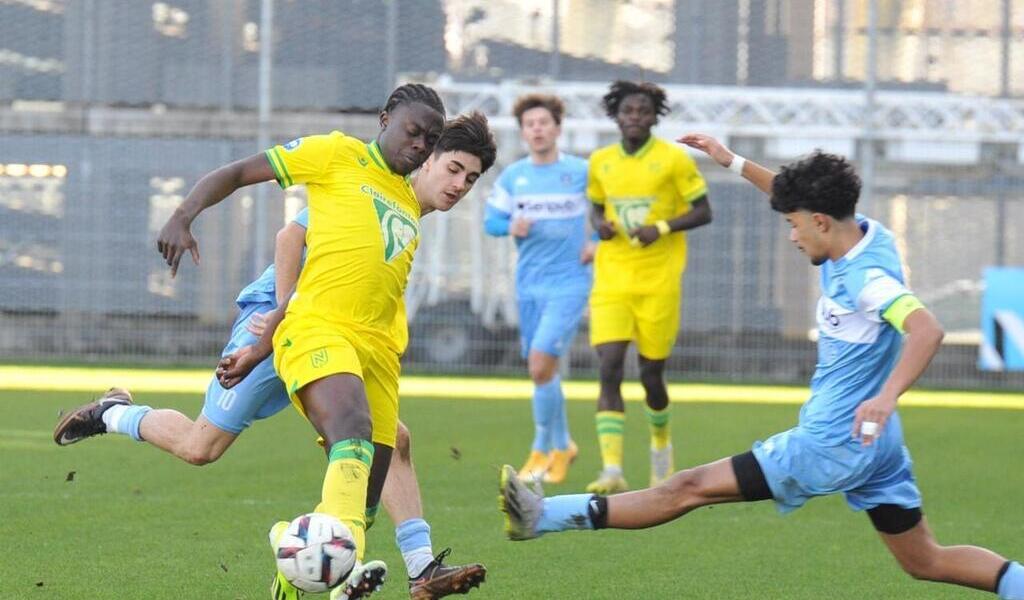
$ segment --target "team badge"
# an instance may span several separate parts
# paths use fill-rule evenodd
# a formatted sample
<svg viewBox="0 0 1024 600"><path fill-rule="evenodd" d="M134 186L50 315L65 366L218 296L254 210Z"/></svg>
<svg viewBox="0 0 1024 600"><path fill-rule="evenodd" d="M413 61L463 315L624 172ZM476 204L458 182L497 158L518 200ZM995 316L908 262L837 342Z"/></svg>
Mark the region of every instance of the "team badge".
<svg viewBox="0 0 1024 600"><path fill-rule="evenodd" d="M284 150L288 151L292 151L297 148L298 148L301 143L301 138L297 138L287 143L282 146Z"/></svg>
<svg viewBox="0 0 1024 600"><path fill-rule="evenodd" d="M402 253L418 237L418 228L415 220L393 202L389 200L376 190L364 184L362 191L370 195L373 201L379 223L384 244L384 260L389 262Z"/></svg>
<svg viewBox="0 0 1024 600"><path fill-rule="evenodd" d="M619 220L627 231L643 226L647 220L652 202L651 198L633 198L613 201L614 208L618 216Z"/></svg>

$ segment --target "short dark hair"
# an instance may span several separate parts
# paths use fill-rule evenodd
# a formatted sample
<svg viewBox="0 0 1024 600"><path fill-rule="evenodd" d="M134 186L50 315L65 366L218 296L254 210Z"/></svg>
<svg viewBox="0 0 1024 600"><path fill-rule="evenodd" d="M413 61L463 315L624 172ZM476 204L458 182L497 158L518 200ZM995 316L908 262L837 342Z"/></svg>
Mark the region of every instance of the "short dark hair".
<svg viewBox="0 0 1024 600"><path fill-rule="evenodd" d="M837 219L844 219L854 215L861 187L861 180L850 163L842 157L817 150L800 161L782 167L772 182L771 208L781 213L789 213L803 210L826 214Z"/></svg>
<svg viewBox="0 0 1024 600"><path fill-rule="evenodd" d="M435 155L450 151L462 151L473 155L481 159L482 173L487 171L494 164L496 157L496 144L485 115L477 110L468 114L461 115L447 122L434 148Z"/></svg>
<svg viewBox="0 0 1024 600"><path fill-rule="evenodd" d="M513 112L519 125L522 126L522 115L529 110L540 107L548 110L556 124L561 124L565 109L564 104L561 99L554 95L548 94L532 93L519 97L514 104Z"/></svg>
<svg viewBox="0 0 1024 600"><path fill-rule="evenodd" d="M607 115L614 119L618 112L621 103L625 97L635 94L643 94L648 96L654 105L656 114L660 116L667 114L669 110L666 91L655 83L645 82L638 83L619 79L611 84L609 92L603 96L602 103Z"/></svg>
<svg viewBox="0 0 1024 600"><path fill-rule="evenodd" d="M409 104L417 102L422 103L434 109L444 117L446 113L444 105L440 97L435 90L428 86L416 83L408 83L400 86L394 90L388 98L383 109L386 112L390 113L393 109L402 104Z"/></svg>

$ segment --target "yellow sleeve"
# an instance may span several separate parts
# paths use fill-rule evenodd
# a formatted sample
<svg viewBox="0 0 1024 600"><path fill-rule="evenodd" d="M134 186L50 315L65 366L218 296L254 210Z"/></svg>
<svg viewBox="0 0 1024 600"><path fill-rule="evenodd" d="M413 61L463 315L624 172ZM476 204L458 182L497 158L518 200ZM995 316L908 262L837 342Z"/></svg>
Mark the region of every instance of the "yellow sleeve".
<svg viewBox="0 0 1024 600"><path fill-rule="evenodd" d="M677 196L681 202L688 204L699 198L707 193L706 184L693 159L685 151L679 150L675 169L673 175Z"/></svg>
<svg viewBox="0 0 1024 600"><path fill-rule="evenodd" d="M606 194L600 181L597 175L599 169L593 155L588 162L587 177L587 188L586 193L591 202L602 205L605 204Z"/></svg>
<svg viewBox="0 0 1024 600"><path fill-rule="evenodd" d="M265 152L267 159L271 165L280 186L286 188L299 184L315 182L322 176L333 157L338 143L346 136L338 131L330 134L316 135L299 138L285 144L272 147Z"/></svg>
<svg viewBox="0 0 1024 600"><path fill-rule="evenodd" d="M902 334L905 333L904 326L906 319L916 310L925 308L922 302L915 296L911 294L906 294L894 300L882 314L882 318L889 323Z"/></svg>

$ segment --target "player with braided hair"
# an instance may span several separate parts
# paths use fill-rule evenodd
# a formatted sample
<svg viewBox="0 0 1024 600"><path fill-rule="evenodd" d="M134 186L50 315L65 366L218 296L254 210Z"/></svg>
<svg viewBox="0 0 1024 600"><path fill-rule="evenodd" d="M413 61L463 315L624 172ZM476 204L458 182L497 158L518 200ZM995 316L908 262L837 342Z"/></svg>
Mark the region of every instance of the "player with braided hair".
<svg viewBox="0 0 1024 600"><path fill-rule="evenodd" d="M410 83L397 87L389 97L386 102L383 111L389 113L398 106L402 104L407 104L418 102L433 108L442 115L446 112L442 101L440 97L434 89L423 84L414 83Z"/></svg>
<svg viewBox="0 0 1024 600"><path fill-rule="evenodd" d="M439 96L427 86L406 83L389 96L379 116L380 132L370 145L336 130L330 134L302 137L217 170L201 179L159 234L158 248L174 272L186 251L198 265L198 249L189 227L201 211L215 204L240 187L275 179L283 188L306 183L309 196L309 222L306 234L307 258L293 294L267 317L267 333L227 368L244 371L246 360L254 366L274 352L274 365L295 407L310 421L327 448L329 460L318 511L336 516L352 530L360 563L336 595L347 599L366 597L382 584L387 568L381 560L361 564L365 548L366 506L376 504L397 438L399 360L406 336L402 315L402 297L418 241L421 205L407 177L427 160L442 133L446 113ZM291 596L294 589L279 575L275 594Z"/></svg>
<svg viewBox="0 0 1024 600"><path fill-rule="evenodd" d="M628 489L623 474L623 436L625 415L621 389L626 351L631 340L637 344L640 379L646 394L646 413L650 428L651 484L657 484L673 472L673 450L669 429L669 401L663 373L679 327L682 276L685 268L687 245L685 231L710 223L711 209L707 199L705 183L693 160L681 148L652 136L651 129L669 109L666 92L656 84L615 81L601 101L609 117L615 120L622 134L621 142L595 151L589 159L587 193L592 203L591 221L600 238L594 264L594 284L590 299L591 341L599 357L600 391L596 423L603 465L599 478L588 486L588 491L608 494Z"/></svg>

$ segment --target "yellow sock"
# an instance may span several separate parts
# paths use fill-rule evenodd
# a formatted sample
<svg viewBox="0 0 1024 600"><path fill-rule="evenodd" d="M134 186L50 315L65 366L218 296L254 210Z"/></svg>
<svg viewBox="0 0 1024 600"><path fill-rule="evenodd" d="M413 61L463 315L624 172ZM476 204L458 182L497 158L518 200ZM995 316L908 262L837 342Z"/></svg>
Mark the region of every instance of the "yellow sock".
<svg viewBox="0 0 1024 600"><path fill-rule="evenodd" d="M373 459L374 449L373 444L366 440L352 438L337 442L331 446L329 461L322 492L322 499L316 510L336 517L348 526L352 532L356 546L358 560L362 560L365 549L365 512L370 469Z"/></svg>
<svg viewBox="0 0 1024 600"><path fill-rule="evenodd" d="M667 447L671 444L670 426L670 407L657 411L651 409L647 407L645 412L648 420L651 438L651 448L655 450L661 450Z"/></svg>
<svg viewBox="0 0 1024 600"><path fill-rule="evenodd" d="M610 467L621 470L623 461L623 437L625 416L623 412L613 411L599 411L596 415L596 421L597 431L603 465L606 471Z"/></svg>

